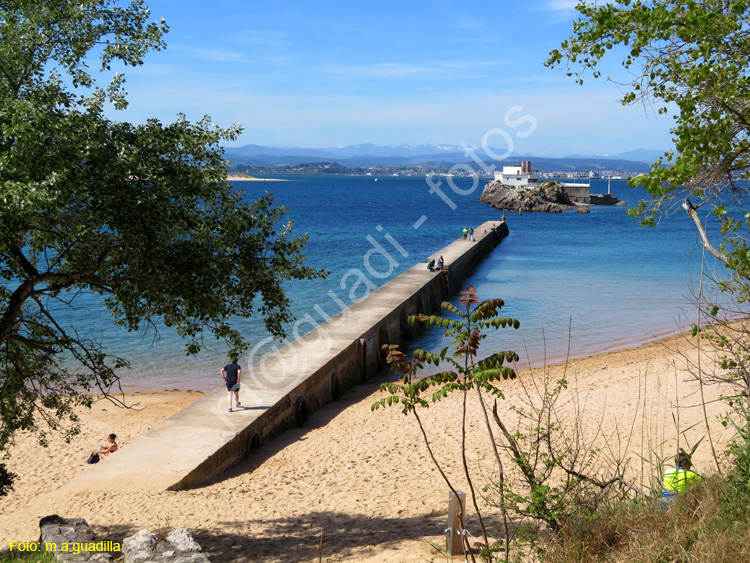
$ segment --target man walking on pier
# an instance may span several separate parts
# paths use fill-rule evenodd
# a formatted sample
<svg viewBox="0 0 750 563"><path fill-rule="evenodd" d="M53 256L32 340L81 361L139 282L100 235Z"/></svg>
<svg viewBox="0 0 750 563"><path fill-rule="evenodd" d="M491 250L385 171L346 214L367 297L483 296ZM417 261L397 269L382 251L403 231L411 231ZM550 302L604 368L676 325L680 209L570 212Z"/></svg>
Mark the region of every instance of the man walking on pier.
<svg viewBox="0 0 750 563"><path fill-rule="evenodd" d="M241 366L237 363L238 361L237 357L231 357L231 363L226 365L221 371L221 374L225 382L228 392L229 407L227 411L232 412L232 395L234 391L236 406L238 409L241 405L239 398L240 383L241 375Z"/></svg>

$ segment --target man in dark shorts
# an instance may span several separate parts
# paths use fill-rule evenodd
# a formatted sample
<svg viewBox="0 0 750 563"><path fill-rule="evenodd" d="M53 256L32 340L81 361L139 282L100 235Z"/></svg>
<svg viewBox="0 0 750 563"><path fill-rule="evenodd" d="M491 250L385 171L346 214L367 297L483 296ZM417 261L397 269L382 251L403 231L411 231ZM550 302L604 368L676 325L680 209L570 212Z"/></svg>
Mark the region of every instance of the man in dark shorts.
<svg viewBox="0 0 750 563"><path fill-rule="evenodd" d="M231 357L231 363L221 369L221 374L225 382L228 392L229 412L232 412L232 393L234 392L236 404L236 408L240 408L241 404L239 398L240 383L241 375L241 368L236 357Z"/></svg>

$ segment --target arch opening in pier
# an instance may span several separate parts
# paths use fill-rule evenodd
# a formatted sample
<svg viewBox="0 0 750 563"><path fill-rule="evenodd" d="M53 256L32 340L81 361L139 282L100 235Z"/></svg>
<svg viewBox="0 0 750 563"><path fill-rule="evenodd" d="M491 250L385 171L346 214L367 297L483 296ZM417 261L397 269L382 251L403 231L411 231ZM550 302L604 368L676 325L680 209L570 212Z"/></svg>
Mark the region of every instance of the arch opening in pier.
<svg viewBox="0 0 750 563"><path fill-rule="evenodd" d="M331 395L333 401L338 401L341 393L340 390L339 378L335 372L331 374Z"/></svg>
<svg viewBox="0 0 750 563"><path fill-rule="evenodd" d="M386 361L388 353L387 345L391 344L388 329L384 323L379 329L377 346L378 356L378 365L381 369L385 368L387 364Z"/></svg>
<svg viewBox="0 0 750 563"><path fill-rule="evenodd" d="M295 416L298 427L302 428L309 419L309 412L308 405L306 399L302 396L298 396L295 407Z"/></svg>
<svg viewBox="0 0 750 563"><path fill-rule="evenodd" d="M253 433L249 441L249 449L252 450L256 450L261 448L261 444L262 444L260 436L261 435L257 433Z"/></svg>
<svg viewBox="0 0 750 563"><path fill-rule="evenodd" d="M246 446L245 457L249 455L251 451L255 450L259 450L261 447L261 440L259 432L252 431L247 440Z"/></svg>
<svg viewBox="0 0 750 563"><path fill-rule="evenodd" d="M401 309L399 315L399 324L400 334L402 341L410 340L413 338L411 326L408 323L408 318L405 309Z"/></svg>
<svg viewBox="0 0 750 563"><path fill-rule="evenodd" d="M368 377L367 370L367 342L365 338L360 338L358 346L359 347L360 367L360 380L362 383L366 382Z"/></svg>
<svg viewBox="0 0 750 563"><path fill-rule="evenodd" d="M418 316L422 314L428 314L429 309L428 309L424 292L420 292L416 299L416 315Z"/></svg>
<svg viewBox="0 0 750 563"><path fill-rule="evenodd" d="M425 312L425 315L429 316L433 314L434 310L432 303L431 303L429 294L426 291L423 296Z"/></svg>
<svg viewBox="0 0 750 563"><path fill-rule="evenodd" d="M431 310L430 312L433 312L439 309L441 303L437 295L433 286L430 286L428 289L430 306Z"/></svg>

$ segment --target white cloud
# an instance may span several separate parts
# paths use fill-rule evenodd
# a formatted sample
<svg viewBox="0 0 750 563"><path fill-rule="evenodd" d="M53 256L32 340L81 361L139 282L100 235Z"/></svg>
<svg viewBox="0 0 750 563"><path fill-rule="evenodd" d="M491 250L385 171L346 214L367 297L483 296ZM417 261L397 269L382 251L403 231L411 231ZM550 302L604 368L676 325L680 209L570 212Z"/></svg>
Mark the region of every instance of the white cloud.
<svg viewBox="0 0 750 563"><path fill-rule="evenodd" d="M574 10L579 2L578 0L547 0L546 5L546 9L552 11L559 11Z"/></svg>
<svg viewBox="0 0 750 563"><path fill-rule="evenodd" d="M402 63L391 63L385 62L368 65L342 65L330 64L322 65L318 68L321 72L342 77L351 78L360 78L364 77L377 78L399 78L420 77L433 71L426 65L413 65Z"/></svg>
<svg viewBox="0 0 750 563"><path fill-rule="evenodd" d="M420 64L384 62L367 65L343 65L329 64L318 67L320 72L348 79L359 78L422 78L426 76L434 76L442 73L451 72L454 79L456 72L470 72L506 64L502 62L482 61L426 61Z"/></svg>
<svg viewBox="0 0 750 563"><path fill-rule="evenodd" d="M548 24L556 25L563 24L568 22L572 23L573 20L578 14L575 9L578 4L578 0L546 0L541 4L530 8L530 10L544 13Z"/></svg>
<svg viewBox="0 0 750 563"><path fill-rule="evenodd" d="M181 55L191 58L217 62L245 62L249 59L246 54L237 51L202 47L196 47L188 45L176 45L169 48L174 52L178 52Z"/></svg>
<svg viewBox="0 0 750 563"><path fill-rule="evenodd" d="M250 44L267 48L274 48L278 49L288 47L290 34L283 32L251 30L247 30L235 39L235 43Z"/></svg>
<svg viewBox="0 0 750 563"><path fill-rule="evenodd" d="M463 29L476 29L484 26L484 21L464 13L459 16L456 20L456 25Z"/></svg>
<svg viewBox="0 0 750 563"><path fill-rule="evenodd" d="M456 3L449 0L435 0L435 4L440 12L447 18L454 23L456 27L464 29L477 29L485 26L485 22L477 17L473 14L462 7L457 6Z"/></svg>

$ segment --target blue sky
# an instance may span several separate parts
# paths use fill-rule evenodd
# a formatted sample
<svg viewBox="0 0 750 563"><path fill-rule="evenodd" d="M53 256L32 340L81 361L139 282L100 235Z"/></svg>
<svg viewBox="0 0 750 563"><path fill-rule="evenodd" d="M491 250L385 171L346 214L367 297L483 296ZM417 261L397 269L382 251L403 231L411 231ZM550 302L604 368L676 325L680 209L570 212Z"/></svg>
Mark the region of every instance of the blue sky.
<svg viewBox="0 0 750 563"><path fill-rule="evenodd" d="M611 82L590 79L580 87L560 69L547 69L542 63L550 51L569 35L576 13L571 0L528 0L524 2L458 2L451 0L374 1L370 2L267 0L263 2L224 0L146 0L154 19L165 18L170 30L165 51L149 53L142 67L126 70L130 108L111 117L141 123L150 117L172 122L179 111L195 121L207 113L221 127L240 123L245 131L235 145L326 147L370 142L381 145L422 144L480 145L487 131L502 129L513 139L515 152L553 156L572 154L614 154L638 148L663 149L670 148L670 120L641 106L623 108L618 101L620 90ZM528 132L530 121L521 127L509 127L505 112L518 105L513 117L533 116L537 126L532 134L522 137L517 133ZM492 145L505 146L498 135Z"/></svg>

